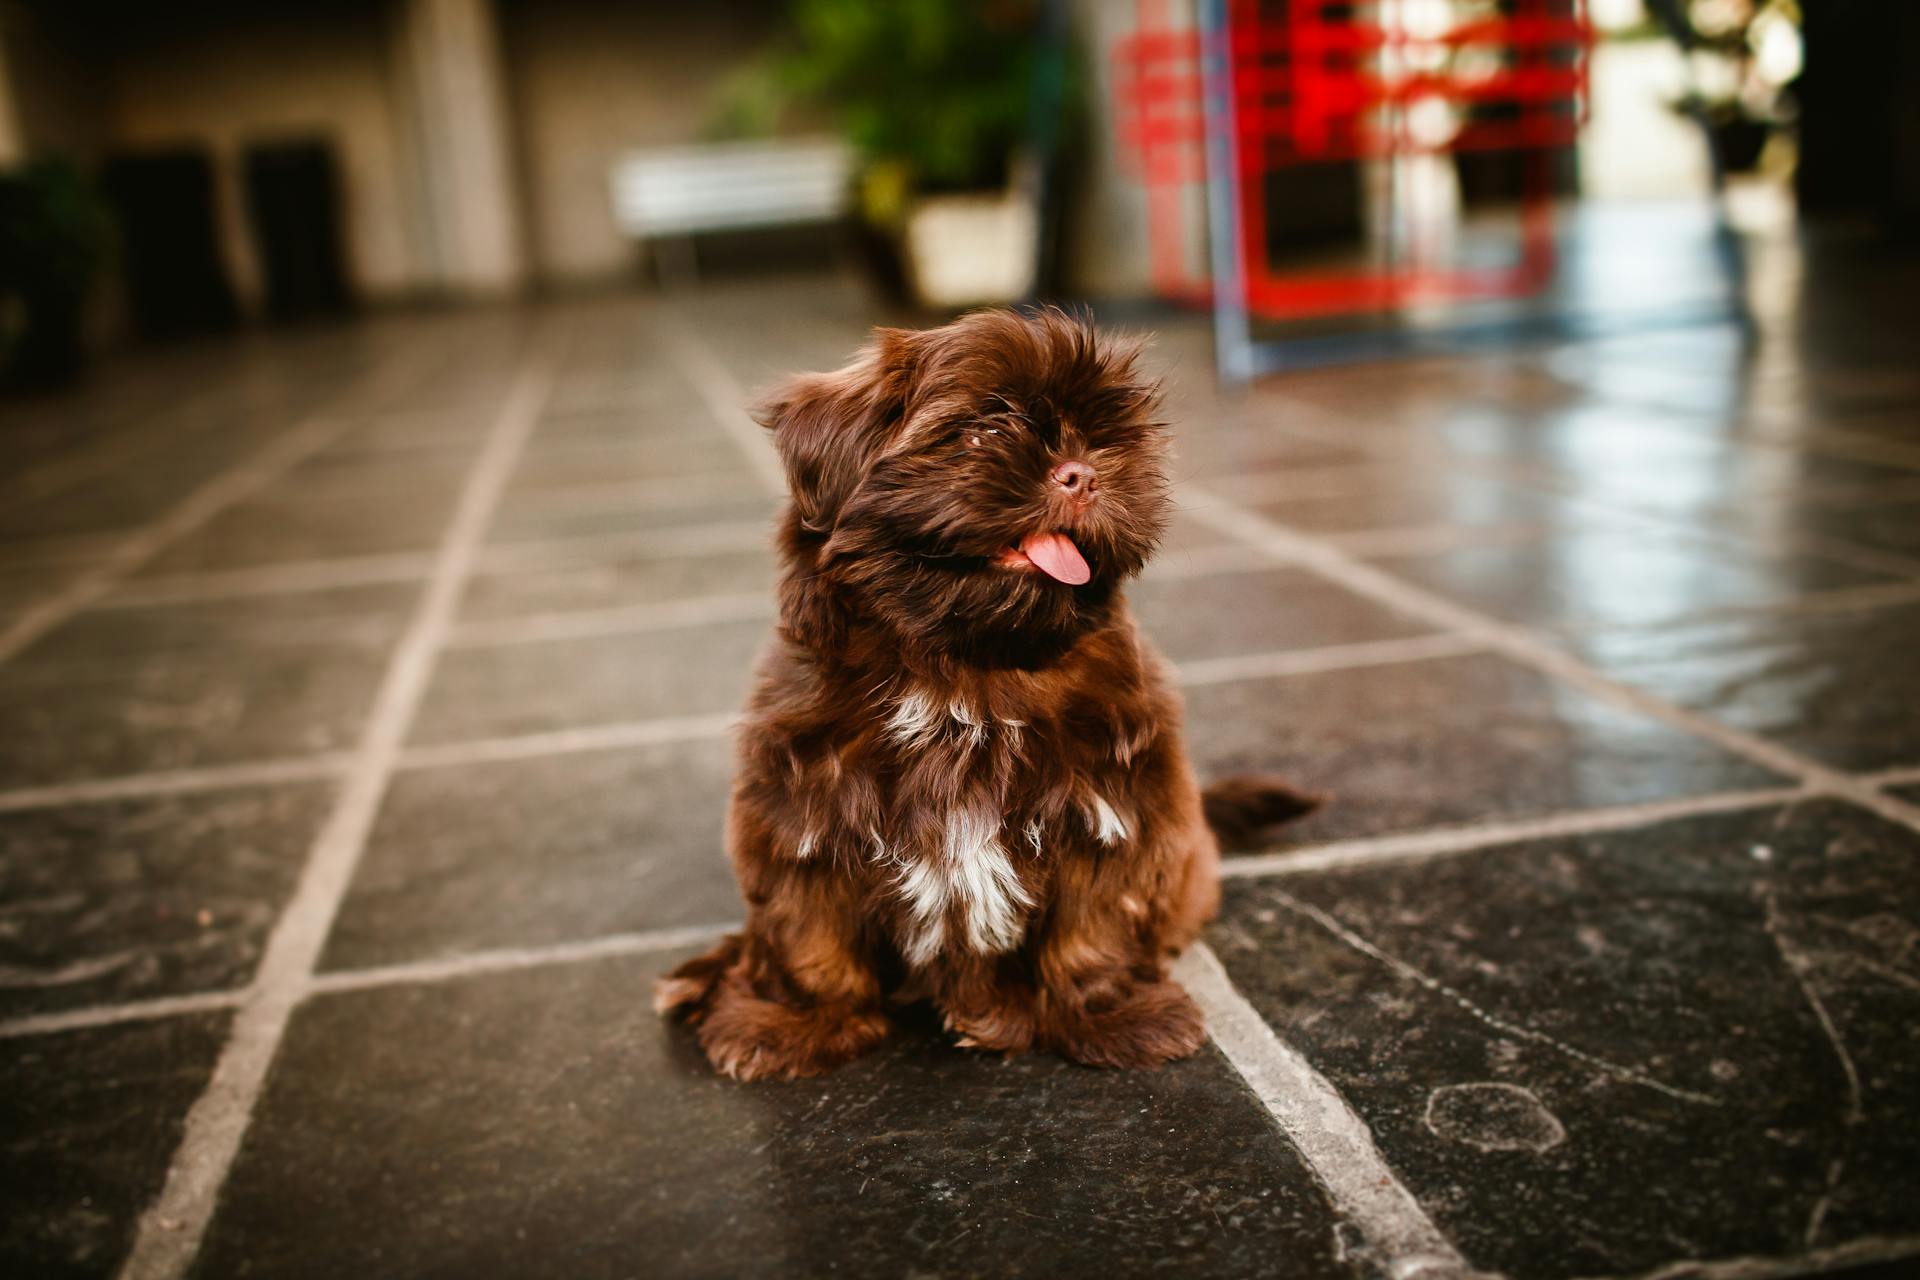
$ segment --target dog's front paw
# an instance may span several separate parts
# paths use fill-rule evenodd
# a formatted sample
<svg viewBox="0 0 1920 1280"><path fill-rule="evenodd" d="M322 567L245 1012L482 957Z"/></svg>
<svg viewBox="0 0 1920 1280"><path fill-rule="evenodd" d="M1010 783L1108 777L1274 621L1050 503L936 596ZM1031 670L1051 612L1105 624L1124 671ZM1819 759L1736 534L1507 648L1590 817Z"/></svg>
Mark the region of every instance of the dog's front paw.
<svg viewBox="0 0 1920 1280"><path fill-rule="evenodd" d="M1145 1068L1188 1057L1198 1051L1206 1037L1203 1015L1187 993L1175 983L1164 981L1128 986L1120 992L1081 1006L1065 1002L1054 1019L1048 1037L1053 1047L1069 1059L1087 1066L1118 1068Z"/></svg>
<svg viewBox="0 0 1920 1280"><path fill-rule="evenodd" d="M1020 1053L1031 1048L1037 1034L1030 993L1018 997L1012 996L981 1007L946 1011L944 1019L946 1029L959 1037L956 1042L959 1047L985 1052Z"/></svg>
<svg viewBox="0 0 1920 1280"><path fill-rule="evenodd" d="M881 1012L829 1005L801 1009L755 996L735 986L721 986L708 1017L700 1024L699 1041L716 1070L736 1080L791 1079L823 1074L874 1048L888 1034L889 1022Z"/></svg>

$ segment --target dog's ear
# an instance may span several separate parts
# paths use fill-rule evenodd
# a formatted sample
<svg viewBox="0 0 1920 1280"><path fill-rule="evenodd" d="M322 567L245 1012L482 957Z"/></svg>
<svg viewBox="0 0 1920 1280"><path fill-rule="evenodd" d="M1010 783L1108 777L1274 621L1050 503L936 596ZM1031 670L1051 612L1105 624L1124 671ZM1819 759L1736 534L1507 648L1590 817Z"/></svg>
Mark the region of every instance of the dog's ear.
<svg viewBox="0 0 1920 1280"><path fill-rule="evenodd" d="M842 503L853 492L904 415L912 376L916 333L895 329L876 329L873 340L845 367L834 373L801 375L780 386L754 416L770 430L785 468L791 498L806 528L820 533L831 527Z"/></svg>

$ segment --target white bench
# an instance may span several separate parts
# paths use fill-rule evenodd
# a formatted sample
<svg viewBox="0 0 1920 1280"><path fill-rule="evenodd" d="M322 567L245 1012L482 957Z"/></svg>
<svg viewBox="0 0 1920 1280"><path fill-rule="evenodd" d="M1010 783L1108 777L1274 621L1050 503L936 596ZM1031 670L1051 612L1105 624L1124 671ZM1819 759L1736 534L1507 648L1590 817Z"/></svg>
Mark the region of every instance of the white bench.
<svg viewBox="0 0 1920 1280"><path fill-rule="evenodd" d="M658 253L664 273L691 279L696 271L691 236L702 232L837 222L846 212L853 161L851 150L838 139L798 138L656 148L629 152L616 161L609 178L615 222L622 232L644 240Z"/></svg>

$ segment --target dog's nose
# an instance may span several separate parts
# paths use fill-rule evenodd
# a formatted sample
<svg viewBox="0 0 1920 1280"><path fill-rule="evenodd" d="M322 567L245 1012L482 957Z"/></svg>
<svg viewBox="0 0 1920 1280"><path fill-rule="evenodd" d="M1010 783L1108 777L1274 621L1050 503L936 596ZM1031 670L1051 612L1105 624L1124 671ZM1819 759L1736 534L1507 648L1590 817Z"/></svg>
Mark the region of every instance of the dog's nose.
<svg viewBox="0 0 1920 1280"><path fill-rule="evenodd" d="M1092 466L1083 461L1075 459L1061 462L1051 470L1050 479L1052 483L1070 497L1080 502L1089 502L1097 490L1097 476Z"/></svg>

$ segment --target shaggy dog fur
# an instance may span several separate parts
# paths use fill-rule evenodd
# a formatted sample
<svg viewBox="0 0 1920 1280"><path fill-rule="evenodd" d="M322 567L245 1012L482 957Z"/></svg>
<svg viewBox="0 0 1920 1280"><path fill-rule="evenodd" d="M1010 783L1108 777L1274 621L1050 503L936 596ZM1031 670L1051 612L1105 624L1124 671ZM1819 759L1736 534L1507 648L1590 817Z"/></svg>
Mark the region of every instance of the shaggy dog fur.
<svg viewBox="0 0 1920 1280"><path fill-rule="evenodd" d="M1162 536L1170 507L1157 389L1135 370L1135 351L1058 312L981 311L932 332L881 330L845 369L789 382L762 413L787 470L791 500L781 519L780 633L760 664L743 729L726 836L748 911L747 927L659 983L656 1008L696 1024L700 1042L719 1071L740 1079L815 1075L871 1049L889 1033L888 1003L930 999L963 1047L1008 1053L1044 1047L1091 1066L1142 1067L1192 1054L1204 1039L1201 1014L1164 966L1217 910L1219 845L1301 812L1312 803L1265 779L1233 779L1201 794L1182 744L1180 703L1162 662L1136 630L1121 592Z"/></svg>

